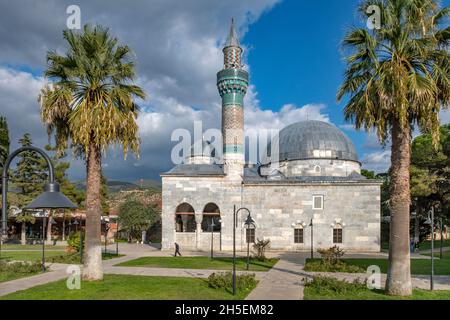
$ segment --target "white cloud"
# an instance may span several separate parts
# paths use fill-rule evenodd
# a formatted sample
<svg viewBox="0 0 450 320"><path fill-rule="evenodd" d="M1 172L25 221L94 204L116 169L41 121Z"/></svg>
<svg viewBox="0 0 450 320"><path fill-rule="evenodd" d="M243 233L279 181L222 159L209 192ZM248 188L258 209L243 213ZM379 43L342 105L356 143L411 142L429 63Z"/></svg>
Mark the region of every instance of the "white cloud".
<svg viewBox="0 0 450 320"><path fill-rule="evenodd" d="M374 171L377 173L382 173L387 172L390 166L391 162L391 151L389 150L380 150L382 151L378 151L363 155L362 160L361 160L363 168L369 170Z"/></svg>
<svg viewBox="0 0 450 320"><path fill-rule="evenodd" d="M10 138L12 146L17 145L17 140L26 132L30 133L37 144L44 144L47 140L47 136L43 127L40 121L39 108L37 98L44 83L44 79L40 77L35 77L29 73L15 70L8 68L0 68L0 114L7 118L10 132Z"/></svg>

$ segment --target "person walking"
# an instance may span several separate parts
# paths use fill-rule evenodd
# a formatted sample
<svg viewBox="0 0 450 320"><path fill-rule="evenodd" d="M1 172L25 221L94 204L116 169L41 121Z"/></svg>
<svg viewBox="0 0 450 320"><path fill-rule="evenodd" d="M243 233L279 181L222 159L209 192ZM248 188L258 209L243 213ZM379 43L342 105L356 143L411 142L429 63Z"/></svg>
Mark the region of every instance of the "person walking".
<svg viewBox="0 0 450 320"><path fill-rule="evenodd" d="M182 256L180 252L180 247L178 243L175 243L175 252L174 257L178 256L176 255Z"/></svg>

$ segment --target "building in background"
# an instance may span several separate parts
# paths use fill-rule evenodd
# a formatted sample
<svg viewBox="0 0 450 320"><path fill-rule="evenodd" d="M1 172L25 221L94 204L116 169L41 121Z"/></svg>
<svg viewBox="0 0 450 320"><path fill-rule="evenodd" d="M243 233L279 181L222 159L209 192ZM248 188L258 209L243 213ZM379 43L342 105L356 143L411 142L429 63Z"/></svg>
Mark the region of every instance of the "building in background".
<svg viewBox="0 0 450 320"><path fill-rule="evenodd" d="M209 142L205 141L195 141L191 154L185 161L162 175L162 249L173 249L176 242L184 249L210 250L212 235L216 250L233 250L233 206L249 208L256 223L256 229L245 229L246 212L242 211L237 220L236 243L238 250L247 248L247 242L253 242L257 239L270 239L272 250L311 250L311 228L314 228L313 244L315 249L326 248L336 245L348 251L363 252L380 252L380 181L369 180L360 174L361 168L353 143L341 130L330 124L318 121L307 121L294 123L279 132L278 160L275 164L269 159L257 166L245 165L244 132L244 99L249 83L248 73L243 69L241 61L242 52L233 23L224 50L224 67L217 75L217 85L222 101L223 161L219 165ZM269 145L268 150L276 149Z"/></svg>

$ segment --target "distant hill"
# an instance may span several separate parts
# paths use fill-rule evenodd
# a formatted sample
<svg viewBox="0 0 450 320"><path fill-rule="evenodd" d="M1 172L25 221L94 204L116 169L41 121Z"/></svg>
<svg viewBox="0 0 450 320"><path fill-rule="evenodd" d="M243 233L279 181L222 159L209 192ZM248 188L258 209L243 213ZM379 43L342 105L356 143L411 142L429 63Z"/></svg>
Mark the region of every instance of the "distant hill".
<svg viewBox="0 0 450 320"><path fill-rule="evenodd" d="M159 181L147 179L143 179L134 183L130 182L115 180L108 180L107 184L109 192L113 193L123 191L135 190L144 189L152 189L159 190L161 189L161 185ZM74 183L78 189L82 190L86 190L86 185L85 181L78 181Z"/></svg>
<svg viewBox="0 0 450 320"><path fill-rule="evenodd" d="M133 183L139 187L142 188L155 188L160 189L161 187L161 181L150 179L141 179L134 182Z"/></svg>

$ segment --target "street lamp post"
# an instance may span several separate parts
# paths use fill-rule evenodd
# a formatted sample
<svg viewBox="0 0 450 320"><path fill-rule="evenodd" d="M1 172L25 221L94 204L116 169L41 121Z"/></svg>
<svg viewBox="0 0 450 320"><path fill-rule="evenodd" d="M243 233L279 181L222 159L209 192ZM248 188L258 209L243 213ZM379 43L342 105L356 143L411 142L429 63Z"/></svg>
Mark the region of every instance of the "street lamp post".
<svg viewBox="0 0 450 320"><path fill-rule="evenodd" d="M45 272L45 236L45 232L46 218L45 211L42 211L43 215L42 228L42 271Z"/></svg>
<svg viewBox="0 0 450 320"><path fill-rule="evenodd" d="M110 228L109 227L107 223L105 221L105 255L107 252L107 235Z"/></svg>
<svg viewBox="0 0 450 320"><path fill-rule="evenodd" d="M434 289L434 206L432 206L427 220L424 224L430 224L431 228L431 265L430 284L430 290L433 291Z"/></svg>
<svg viewBox="0 0 450 320"><path fill-rule="evenodd" d="M65 195L61 193L59 184L55 180L54 169L50 157L45 152L38 148L29 146L18 149L11 153L6 160L3 167L2 178L2 216L0 237L3 239L7 230L7 198L8 176L8 170L13 159L22 152L27 151L33 151L41 155L45 160L47 164L49 172L49 183L45 184L44 190L45 191L23 209L53 209L62 208L73 209L78 207L68 199ZM43 229L43 254L42 261L43 271L45 271L45 232ZM43 225L45 224L45 212L44 214Z"/></svg>
<svg viewBox="0 0 450 320"><path fill-rule="evenodd" d="M443 221L441 216L440 218L440 259L442 259L443 251Z"/></svg>
<svg viewBox="0 0 450 320"><path fill-rule="evenodd" d="M254 221L249 213L246 220L244 224L246 228L246 230L253 229L253 231L256 227L255 226L255 221ZM252 239L248 239L246 236L247 246L247 261L246 270L249 270L249 265L250 257L249 252L250 240Z"/></svg>
<svg viewBox="0 0 450 320"><path fill-rule="evenodd" d="M116 256L118 256L119 252L118 240L120 239L118 239L119 231L119 220L117 217L116 224Z"/></svg>
<svg viewBox="0 0 450 320"><path fill-rule="evenodd" d="M213 229L216 225L214 223L214 219L212 216L211 221L211 226L210 224L211 232L211 259L213 259L213 247L214 229Z"/></svg>
<svg viewBox="0 0 450 320"><path fill-rule="evenodd" d="M311 242L311 253L310 251L311 256L311 260L313 260L313 252L314 254L313 245L313 220L312 217L309 225L311 228L311 238L310 236L311 240L310 238Z"/></svg>
<svg viewBox="0 0 450 320"><path fill-rule="evenodd" d="M243 210L247 211L248 215L246 222L251 220L253 221L250 214L250 210L244 207L240 208L236 210L236 205L234 205L233 218L233 273L232 277L233 291L233 295L236 295L236 236L237 220L237 216L240 211Z"/></svg>
<svg viewBox="0 0 450 320"><path fill-rule="evenodd" d="M83 249L84 243L83 245L84 236L82 228L82 216L80 215L80 246L80 264L83 264Z"/></svg>

